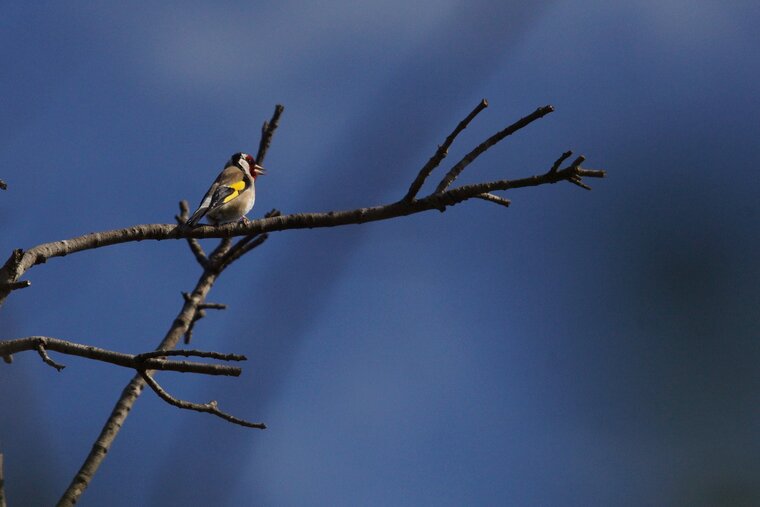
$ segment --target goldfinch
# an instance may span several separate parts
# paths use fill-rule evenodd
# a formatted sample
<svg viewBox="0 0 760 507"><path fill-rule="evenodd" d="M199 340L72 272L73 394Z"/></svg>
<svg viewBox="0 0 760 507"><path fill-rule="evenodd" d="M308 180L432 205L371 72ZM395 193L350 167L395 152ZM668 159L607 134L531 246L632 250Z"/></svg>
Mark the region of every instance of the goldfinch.
<svg viewBox="0 0 760 507"><path fill-rule="evenodd" d="M239 152L232 155L222 171L205 194L198 208L186 222L185 226L194 226L204 215L211 224L216 225L234 222L244 217L252 209L255 199L255 179L260 175L265 173L264 168L257 164L251 155Z"/></svg>

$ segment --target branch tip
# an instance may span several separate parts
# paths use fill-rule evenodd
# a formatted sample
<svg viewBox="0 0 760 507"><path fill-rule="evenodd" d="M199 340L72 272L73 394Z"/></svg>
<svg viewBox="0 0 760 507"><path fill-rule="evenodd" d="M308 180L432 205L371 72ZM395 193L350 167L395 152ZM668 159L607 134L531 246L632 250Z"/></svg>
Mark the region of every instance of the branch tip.
<svg viewBox="0 0 760 507"><path fill-rule="evenodd" d="M175 398L162 388L152 376L147 371L141 370L140 375L157 395L166 402L178 408L212 414L234 424L257 429L264 429L267 427L262 423L256 423L245 420L219 410L217 402L213 400L205 404L195 403L182 400Z"/></svg>
<svg viewBox="0 0 760 507"><path fill-rule="evenodd" d="M271 140L275 132L279 125L279 120L284 110L284 106L278 103L275 107L273 114L269 121L265 121L262 127L261 137L256 157L256 161L258 164L262 164L265 158L271 143Z"/></svg>
<svg viewBox="0 0 760 507"><path fill-rule="evenodd" d="M474 197L494 203L508 208L511 204L510 200L491 193L485 193L474 196Z"/></svg>
<svg viewBox="0 0 760 507"><path fill-rule="evenodd" d="M592 187L582 182L580 178L578 177L571 177L567 179L567 181L587 190L592 190Z"/></svg>
<svg viewBox="0 0 760 507"><path fill-rule="evenodd" d="M25 288L31 286L31 281L27 280L22 280L24 281L11 282L13 283L8 284L9 289L12 291Z"/></svg>
<svg viewBox="0 0 760 507"><path fill-rule="evenodd" d="M571 156L572 156L573 151L569 150L565 152L554 162L549 172L551 174L556 173L560 166L565 160Z"/></svg>
<svg viewBox="0 0 760 507"><path fill-rule="evenodd" d="M580 155L571 163L571 167L575 169L579 167L586 159L584 155Z"/></svg>
<svg viewBox="0 0 760 507"><path fill-rule="evenodd" d="M532 113L522 118L493 135L464 156L461 160L454 165L439 183L434 193L439 194L443 193L467 166L487 150L501 141L508 136L520 130L536 120L554 111L553 106L547 105L537 109Z"/></svg>
<svg viewBox="0 0 760 507"><path fill-rule="evenodd" d="M44 363L54 368L59 372L65 368L65 365L57 363L50 358L45 348L45 340L39 340L37 344L36 349L38 352Z"/></svg>
<svg viewBox="0 0 760 507"><path fill-rule="evenodd" d="M448 154L448 150L455 139L484 108L488 107L488 103L486 99L482 99L476 106L455 128L447 137L443 144L439 145L435 153L421 169L415 179L412 183L407 193L402 199L402 201L409 202L415 198L424 183L426 179Z"/></svg>

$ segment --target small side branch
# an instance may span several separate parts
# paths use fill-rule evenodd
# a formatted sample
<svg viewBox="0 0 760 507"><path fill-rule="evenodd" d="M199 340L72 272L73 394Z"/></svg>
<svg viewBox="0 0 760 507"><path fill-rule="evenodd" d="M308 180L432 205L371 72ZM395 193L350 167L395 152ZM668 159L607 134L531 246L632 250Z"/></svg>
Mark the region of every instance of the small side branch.
<svg viewBox="0 0 760 507"><path fill-rule="evenodd" d="M212 414L234 424L257 429L266 429L266 424L251 422L234 416L220 410L217 405L217 402L212 400L208 403L204 404L195 403L177 399L173 397L161 387L147 371L140 371L141 376L156 394L166 402L178 408Z"/></svg>
<svg viewBox="0 0 760 507"><path fill-rule="evenodd" d="M474 197L481 199L500 205L505 207L509 207L512 202L508 199L503 198L494 194L488 193L483 193Z"/></svg>
<svg viewBox="0 0 760 507"><path fill-rule="evenodd" d="M227 309L227 305L219 303L207 303L198 303L195 307L195 312L188 326L184 336L184 343L187 344L191 341L195 325L198 320L200 320L206 316L205 309L223 310ZM182 295L186 303L191 301L192 296L186 292L182 292Z"/></svg>
<svg viewBox="0 0 760 507"><path fill-rule="evenodd" d="M64 366L52 360L46 352L50 350L65 354L77 356L109 363L119 366L139 370L154 370L171 371L212 375L239 376L242 370L238 367L216 364L211 364L187 361L171 361L163 359L164 356L182 355L188 357L198 357L211 358L226 361L240 361L245 360L244 356L188 350L182 351L162 351L139 354L127 354L85 345L51 337L37 336L32 336L13 340L0 341L0 356L10 355L16 353L29 350L36 350L44 362L60 371Z"/></svg>
<svg viewBox="0 0 760 507"><path fill-rule="evenodd" d="M455 139L469 124L480 112L488 106L487 100L483 99L472 111L466 118L462 120L452 132L438 148L436 152L422 168L415 179L412 183L407 193L402 200L405 201L410 201L414 199L424 183L426 179L448 154L448 150Z"/></svg>
<svg viewBox="0 0 760 507"><path fill-rule="evenodd" d="M40 340L37 344L36 348L44 363L54 368L58 371L62 371L66 366L58 363L57 363L50 358L45 349L44 340Z"/></svg>
<svg viewBox="0 0 760 507"><path fill-rule="evenodd" d="M189 247L191 251L201 267L205 268L208 263L208 259L202 247L197 239L193 238L186 238ZM183 226L187 222L189 215L189 206L186 200L179 201L180 214L174 217L179 227Z"/></svg>
<svg viewBox="0 0 760 507"><path fill-rule="evenodd" d="M436 188L435 193L439 194L445 191L469 164L491 147L510 135L525 127L536 120L554 111L553 106L548 105L539 108L531 114L524 117L489 138L463 157L445 176Z"/></svg>
<svg viewBox="0 0 760 507"><path fill-rule="evenodd" d="M264 233L256 233L245 236L236 242L225 254L221 260L221 264L222 268L225 268L241 257L264 243L268 238L268 234ZM265 214L264 218L269 218L281 216L281 212L275 208Z"/></svg>
<svg viewBox="0 0 760 507"><path fill-rule="evenodd" d="M264 160L271 143L272 138L279 125L279 120L284 110L284 106L280 104L277 104L271 118L268 122L265 121L262 127L262 133L256 158L256 162L262 165Z"/></svg>
<svg viewBox="0 0 760 507"><path fill-rule="evenodd" d="M573 152L571 151L566 151L556 160L550 169L549 173L551 174L556 173L559 168L564 161L571 156Z"/></svg>
<svg viewBox="0 0 760 507"><path fill-rule="evenodd" d="M153 358L159 358L179 356L208 358L226 361L246 361L247 359L246 355L234 354L226 354L210 351L193 350L183 349L177 349L175 350L159 350L143 353L136 355L137 358L142 361Z"/></svg>
<svg viewBox="0 0 760 507"><path fill-rule="evenodd" d="M8 285L9 289L12 291L25 288L31 286L31 281L27 280L23 280L21 281L13 282L9 284Z"/></svg>

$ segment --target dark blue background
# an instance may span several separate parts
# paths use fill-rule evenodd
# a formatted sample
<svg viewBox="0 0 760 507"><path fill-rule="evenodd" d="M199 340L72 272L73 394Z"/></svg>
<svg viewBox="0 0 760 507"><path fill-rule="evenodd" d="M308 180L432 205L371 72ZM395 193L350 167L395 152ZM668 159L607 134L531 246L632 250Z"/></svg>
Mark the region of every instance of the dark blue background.
<svg viewBox="0 0 760 507"><path fill-rule="evenodd" d="M0 194L1 251L139 223L170 223L181 198L196 202L232 151L256 151L261 123L279 102L287 107L266 163L270 173L259 181L255 219L274 206L286 213L345 209L396 201L445 135L485 96L491 104L457 141L444 169L487 136L541 105L552 103L558 110L493 149L466 170L462 183L518 177L543 172L567 148L588 156L586 165L610 171L590 193L568 184L513 191L510 210L480 201L383 223L273 234L268 243L224 273L208 299L231 305L198 323L194 346L249 356L239 380L165 374L158 378L174 395L200 402L217 399L225 410L269 424L267 432L238 428L213 417L172 408L147 391L140 400L80 505L760 505L759 241L759 8L756 2L679 1L643 2L483 2L244 2L74 5L5 3L0 21L0 176L10 187ZM150 351L168 328L200 272L183 241L119 245L51 261L28 272L33 287L13 294L0 312L2 339L41 334L128 352ZM7 494L11 505L49 505L58 498L83 460L131 372L112 366L56 355L68 368L59 374L28 352L0 368L0 451L5 454Z"/></svg>

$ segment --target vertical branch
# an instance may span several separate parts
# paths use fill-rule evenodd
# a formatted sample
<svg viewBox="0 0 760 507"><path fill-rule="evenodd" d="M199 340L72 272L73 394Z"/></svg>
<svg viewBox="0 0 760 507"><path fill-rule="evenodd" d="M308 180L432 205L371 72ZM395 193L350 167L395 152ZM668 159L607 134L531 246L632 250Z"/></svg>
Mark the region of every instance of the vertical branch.
<svg viewBox="0 0 760 507"><path fill-rule="evenodd" d="M279 124L280 117L284 110L284 106L277 104L274 111L273 115L269 121L264 123L262 127L262 134L256 158L256 162L261 165L270 146L272 137Z"/></svg>
<svg viewBox="0 0 760 507"><path fill-rule="evenodd" d="M0 507L5 507L7 506L4 487L4 460L3 455L4 454L0 453Z"/></svg>
<svg viewBox="0 0 760 507"><path fill-rule="evenodd" d="M266 239L266 235L253 234L240 240L239 249L234 256L227 255L233 247L231 238L223 238L215 249L209 254L205 255L197 242L189 241L190 249L203 268L203 272L193 291L184 297L184 305L156 350L173 350L191 328L198 314L204 307L207 295L218 277L225 268L235 260L260 244ZM84 462L59 501L59 506L72 506L78 501L106 456L128 415L146 385L146 378L151 374L148 370L135 375L124 389L111 413ZM256 162L261 163L266 155L284 107L278 104L269 122L264 124ZM187 210L181 208L181 213L187 214ZM270 214L279 213L275 209ZM264 427L262 424L253 427Z"/></svg>
<svg viewBox="0 0 760 507"><path fill-rule="evenodd" d="M95 473L104 459L133 406L145 387L145 381L138 372L132 379L123 391L88 455L67 489L59 501L58 506L72 506L77 502L91 481ZM200 304L202 304L218 276L217 272L205 269L191 294L185 301L182 308L169 329L157 350L173 350L187 330Z"/></svg>

